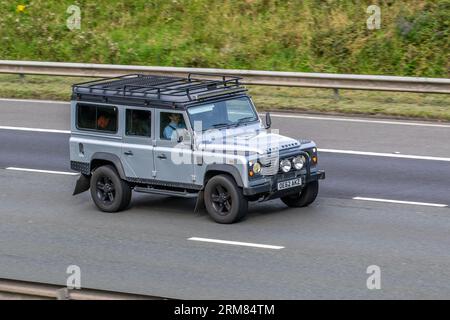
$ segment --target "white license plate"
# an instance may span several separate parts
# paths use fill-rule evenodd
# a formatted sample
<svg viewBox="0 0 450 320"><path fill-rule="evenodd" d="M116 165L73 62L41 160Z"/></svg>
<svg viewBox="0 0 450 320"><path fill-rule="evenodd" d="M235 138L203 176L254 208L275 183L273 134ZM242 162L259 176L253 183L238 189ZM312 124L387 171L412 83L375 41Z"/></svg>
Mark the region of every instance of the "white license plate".
<svg viewBox="0 0 450 320"><path fill-rule="evenodd" d="M295 187L300 186L301 186L302 182L301 183L301 178L298 178L294 179L286 181L278 182L278 190L281 190Z"/></svg>

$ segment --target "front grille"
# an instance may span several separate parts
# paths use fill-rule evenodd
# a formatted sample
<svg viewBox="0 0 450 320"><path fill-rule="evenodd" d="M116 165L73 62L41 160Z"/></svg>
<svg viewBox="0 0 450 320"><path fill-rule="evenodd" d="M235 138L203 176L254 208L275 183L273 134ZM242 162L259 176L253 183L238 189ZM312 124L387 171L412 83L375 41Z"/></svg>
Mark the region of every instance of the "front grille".
<svg viewBox="0 0 450 320"><path fill-rule="evenodd" d="M288 159L291 161L296 156L292 156L283 158L274 157L268 158L270 157L261 158L260 161L262 165L262 169L261 174L266 176L270 175L274 175L278 173L283 174L289 174L290 172L286 173L282 172L279 165L280 161L285 160L283 159ZM291 170L292 173L295 170Z"/></svg>
<svg viewBox="0 0 450 320"><path fill-rule="evenodd" d="M262 166L261 170L261 174L267 176L274 175L278 172L279 168L279 159L278 154L274 154L276 155L266 155L260 158L259 160Z"/></svg>
<svg viewBox="0 0 450 320"><path fill-rule="evenodd" d="M272 176L276 174L287 174L282 172L279 166L280 161L286 159L292 160L292 159L301 154L299 153L300 149L298 148L288 148L290 149L281 150L278 154L278 152L273 153L262 156L259 160L262 166L261 174L267 176ZM288 174L296 170L291 170ZM308 152L310 155L311 157L311 152Z"/></svg>

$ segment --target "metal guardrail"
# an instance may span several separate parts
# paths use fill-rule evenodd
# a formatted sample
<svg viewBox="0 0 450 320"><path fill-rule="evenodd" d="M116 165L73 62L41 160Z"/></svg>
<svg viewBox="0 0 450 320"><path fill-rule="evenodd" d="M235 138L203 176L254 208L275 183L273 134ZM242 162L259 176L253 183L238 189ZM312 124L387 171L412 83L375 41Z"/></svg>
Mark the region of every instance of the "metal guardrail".
<svg viewBox="0 0 450 320"><path fill-rule="evenodd" d="M70 289L56 285L22 281L5 279L0 279L0 300L40 299L47 300L168 300L167 298L151 296L123 293L89 289Z"/></svg>
<svg viewBox="0 0 450 320"><path fill-rule="evenodd" d="M0 73L28 74L93 77L108 77L117 76L129 73L136 73L181 76L186 76L190 73L221 74L243 77L243 84L254 85L280 86L341 89L388 91L393 91L423 93L437 93L450 94L450 79L440 78L431 78L361 75L293 72L282 72L228 69L194 68L162 67L148 66L117 65L49 62L27 61L0 60Z"/></svg>

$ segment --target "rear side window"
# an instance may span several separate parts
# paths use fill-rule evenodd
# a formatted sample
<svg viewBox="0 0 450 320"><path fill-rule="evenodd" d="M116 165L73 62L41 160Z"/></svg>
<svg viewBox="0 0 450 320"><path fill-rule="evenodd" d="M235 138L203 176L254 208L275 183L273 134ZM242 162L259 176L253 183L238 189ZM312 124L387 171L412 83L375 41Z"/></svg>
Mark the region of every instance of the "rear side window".
<svg viewBox="0 0 450 320"><path fill-rule="evenodd" d="M126 135L130 136L134 136L151 137L151 112L144 110L140 110L126 109Z"/></svg>
<svg viewBox="0 0 450 320"><path fill-rule="evenodd" d="M77 127L80 129L90 130L94 130L112 133L117 133L117 107L100 106L79 104L77 106Z"/></svg>

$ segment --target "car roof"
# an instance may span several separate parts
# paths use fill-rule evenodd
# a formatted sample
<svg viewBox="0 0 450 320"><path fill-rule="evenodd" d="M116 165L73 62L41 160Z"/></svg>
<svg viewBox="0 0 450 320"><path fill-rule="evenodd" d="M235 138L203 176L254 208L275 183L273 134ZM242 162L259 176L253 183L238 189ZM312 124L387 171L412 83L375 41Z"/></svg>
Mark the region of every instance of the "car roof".
<svg viewBox="0 0 450 320"><path fill-rule="evenodd" d="M186 78L169 76L136 74L130 74L118 77L101 79L75 84L72 87L72 100L141 105L151 105L169 106L173 108L185 108L190 105L202 101L215 100L230 96L241 95L248 90L240 83L241 78L219 74L195 74L191 73Z"/></svg>

